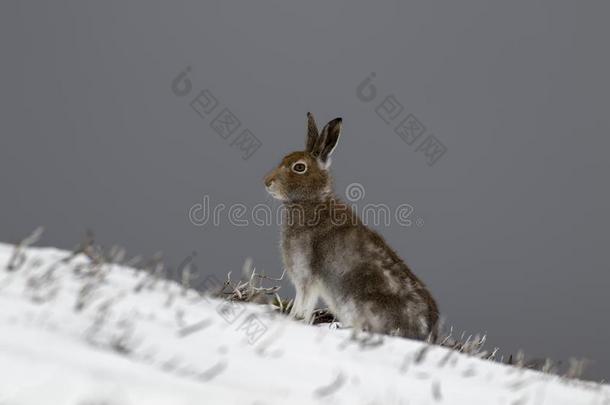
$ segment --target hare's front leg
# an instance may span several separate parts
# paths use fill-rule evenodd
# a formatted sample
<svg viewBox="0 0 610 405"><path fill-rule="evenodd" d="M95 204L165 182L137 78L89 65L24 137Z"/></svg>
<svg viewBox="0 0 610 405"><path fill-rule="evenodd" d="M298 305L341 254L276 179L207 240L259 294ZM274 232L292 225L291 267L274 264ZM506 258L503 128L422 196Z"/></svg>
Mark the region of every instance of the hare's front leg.
<svg viewBox="0 0 610 405"><path fill-rule="evenodd" d="M293 284L295 288L295 298L292 304L292 307L290 313L290 317L295 318L301 316L302 312L303 304L303 300L304 294L302 284L293 277L292 278Z"/></svg>
<svg viewBox="0 0 610 405"><path fill-rule="evenodd" d="M304 319L306 323L309 323L313 314L314 309L319 297L318 289L316 287L313 281L314 280L302 278L294 278L293 281L295 287L296 293L295 299L290 313L291 317Z"/></svg>

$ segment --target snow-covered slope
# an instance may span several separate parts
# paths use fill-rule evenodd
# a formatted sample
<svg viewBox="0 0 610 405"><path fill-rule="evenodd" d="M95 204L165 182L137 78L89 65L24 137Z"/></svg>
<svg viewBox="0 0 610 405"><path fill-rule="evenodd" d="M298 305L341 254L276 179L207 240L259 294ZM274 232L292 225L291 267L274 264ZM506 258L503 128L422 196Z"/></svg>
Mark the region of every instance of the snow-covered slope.
<svg viewBox="0 0 610 405"><path fill-rule="evenodd" d="M382 343L352 338L349 331L304 325L273 314L264 306L236 304L204 297L173 282L158 280L148 273L117 265L89 266L89 259L81 255L68 262L61 262L71 253L49 248L27 248L23 265L11 272L5 269L15 247L0 244L0 404L56 404L77 405L172 404L438 404L610 404L610 390L607 386L573 381L477 359L415 341L384 337Z"/></svg>

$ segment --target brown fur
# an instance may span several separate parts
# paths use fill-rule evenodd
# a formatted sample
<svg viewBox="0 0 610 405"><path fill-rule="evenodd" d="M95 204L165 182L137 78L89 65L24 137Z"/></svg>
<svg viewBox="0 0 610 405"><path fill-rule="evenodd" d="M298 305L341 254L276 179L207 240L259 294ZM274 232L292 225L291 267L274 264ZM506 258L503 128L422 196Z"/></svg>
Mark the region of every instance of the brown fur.
<svg viewBox="0 0 610 405"><path fill-rule="evenodd" d="M429 291L378 233L366 227L351 208L336 198L332 192L332 180L328 170L330 155L337 143L341 127L341 119L330 121L319 134L312 116L308 113L308 131L305 151L293 152L284 157L279 166L270 172L265 179L265 184L272 195L283 201L285 209L282 227L282 253L284 264L297 292L292 315L308 318L320 295L340 321L346 325L378 332L418 338L435 337L438 318L438 308ZM308 167L304 173L297 173L293 168L294 163L304 163Z"/></svg>

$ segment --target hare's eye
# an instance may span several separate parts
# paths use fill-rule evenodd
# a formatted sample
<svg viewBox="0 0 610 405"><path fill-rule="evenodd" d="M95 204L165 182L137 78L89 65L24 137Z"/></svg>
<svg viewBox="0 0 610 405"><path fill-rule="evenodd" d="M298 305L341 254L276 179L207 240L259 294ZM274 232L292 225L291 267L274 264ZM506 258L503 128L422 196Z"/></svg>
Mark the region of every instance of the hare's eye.
<svg viewBox="0 0 610 405"><path fill-rule="evenodd" d="M300 174L304 173L307 169L307 167L305 163L301 162L298 162L294 164L293 163L292 170L295 172Z"/></svg>

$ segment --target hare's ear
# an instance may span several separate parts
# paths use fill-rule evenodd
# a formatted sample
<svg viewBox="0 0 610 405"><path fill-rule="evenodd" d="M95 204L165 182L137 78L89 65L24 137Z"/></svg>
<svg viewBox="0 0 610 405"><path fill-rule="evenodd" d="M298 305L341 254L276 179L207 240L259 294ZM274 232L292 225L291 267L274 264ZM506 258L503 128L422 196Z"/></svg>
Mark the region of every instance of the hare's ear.
<svg viewBox="0 0 610 405"><path fill-rule="evenodd" d="M329 158L337 145L341 130L342 124L342 118L336 118L329 122L323 129L313 149L313 155L317 157L321 162L327 165L330 163Z"/></svg>
<svg viewBox="0 0 610 405"><path fill-rule="evenodd" d="M308 120L307 127L306 148L306 152L313 153L313 150L319 135L316 123L312 114L308 111L307 116Z"/></svg>

